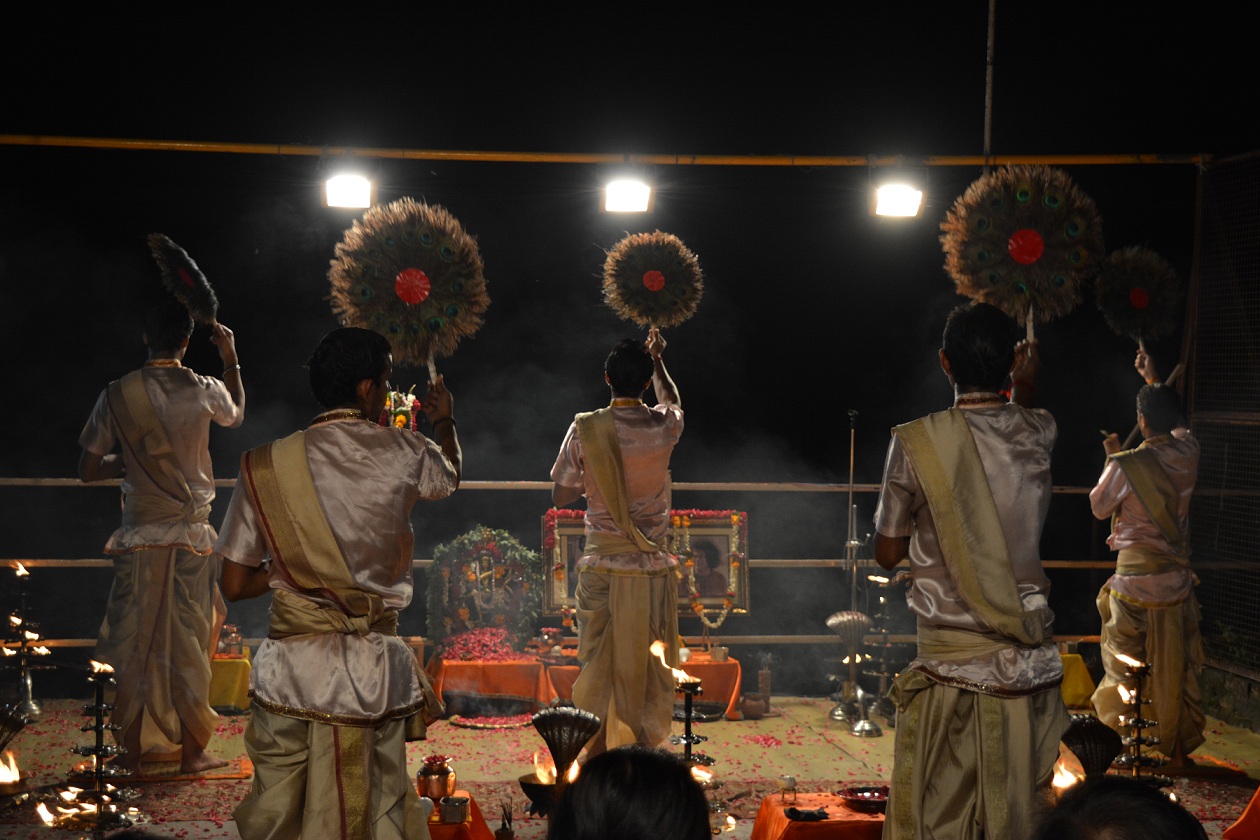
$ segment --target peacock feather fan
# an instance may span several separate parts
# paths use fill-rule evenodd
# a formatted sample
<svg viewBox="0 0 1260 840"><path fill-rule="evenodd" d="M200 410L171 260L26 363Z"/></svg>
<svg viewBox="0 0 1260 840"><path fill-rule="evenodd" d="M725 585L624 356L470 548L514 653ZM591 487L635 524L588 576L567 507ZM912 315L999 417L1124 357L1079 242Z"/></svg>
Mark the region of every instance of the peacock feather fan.
<svg viewBox="0 0 1260 840"><path fill-rule="evenodd" d="M1182 296L1179 275L1168 261L1154 251L1134 246L1112 252L1103 263L1095 282L1096 302L1108 325L1118 335L1127 336L1140 344L1145 341L1164 337L1174 332L1178 326Z"/></svg>
<svg viewBox="0 0 1260 840"><path fill-rule="evenodd" d="M373 329L391 341L395 363L422 366L439 357L450 357L461 338L473 336L481 326L490 301L478 245L452 214L443 207L403 198L386 205L372 207L346 231L329 269L332 309L343 325Z"/></svg>
<svg viewBox="0 0 1260 840"><path fill-rule="evenodd" d="M196 322L208 325L214 324L217 319L218 301L213 289L205 276L185 250L163 234L153 233L147 237L150 250L160 269L162 280L169 292L187 308Z"/></svg>
<svg viewBox="0 0 1260 840"><path fill-rule="evenodd" d="M622 318L643 326L670 327L683 323L694 314L703 292L703 280L698 258L676 236L658 231L628 235L607 252L603 274L604 301Z"/></svg>
<svg viewBox="0 0 1260 840"><path fill-rule="evenodd" d="M1000 169L973 182L955 202L941 225L946 269L960 294L997 306L1024 326L1031 304L1035 321L1046 322L1070 312L1081 300L1081 285L1098 270L1104 255L1101 220L1091 199L1061 170L1043 166L1017 166Z"/></svg>

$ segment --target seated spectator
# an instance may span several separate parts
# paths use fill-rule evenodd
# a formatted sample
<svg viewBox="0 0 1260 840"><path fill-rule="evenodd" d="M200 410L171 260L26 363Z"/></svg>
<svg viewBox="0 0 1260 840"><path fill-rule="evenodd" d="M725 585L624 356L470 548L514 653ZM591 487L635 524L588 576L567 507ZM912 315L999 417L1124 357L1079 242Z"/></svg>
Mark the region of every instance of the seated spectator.
<svg viewBox="0 0 1260 840"><path fill-rule="evenodd" d="M1054 807L1043 818L1032 833L1031 840L1206 840L1207 834L1198 820L1165 793L1146 782L1126 776L1106 775L1086 779L1065 790Z"/></svg>
<svg viewBox="0 0 1260 840"><path fill-rule="evenodd" d="M664 840L707 840L710 836L708 803L702 787L692 776L688 765L676 754L635 745L614 748L596 756L585 763L577 780L565 788L552 812L547 840L645 840L649 838Z"/></svg>

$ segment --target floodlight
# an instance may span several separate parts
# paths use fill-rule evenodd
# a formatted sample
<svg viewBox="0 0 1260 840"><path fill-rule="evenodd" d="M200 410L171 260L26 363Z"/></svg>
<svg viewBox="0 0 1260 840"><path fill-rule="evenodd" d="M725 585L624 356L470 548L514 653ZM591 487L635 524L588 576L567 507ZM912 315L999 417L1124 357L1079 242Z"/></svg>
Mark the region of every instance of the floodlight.
<svg viewBox="0 0 1260 840"><path fill-rule="evenodd" d="M371 207L375 197L375 186L370 180L359 174L343 173L330 177L324 182L324 206L361 209Z"/></svg>
<svg viewBox="0 0 1260 840"><path fill-rule="evenodd" d="M601 207L606 212L649 212L652 208L654 196L651 186L643 180L635 178L618 178L608 182L605 188Z"/></svg>
<svg viewBox="0 0 1260 840"><path fill-rule="evenodd" d="M880 185L875 191L872 202L872 214L879 216L904 217L921 217L924 208L923 191L906 183L887 182Z"/></svg>

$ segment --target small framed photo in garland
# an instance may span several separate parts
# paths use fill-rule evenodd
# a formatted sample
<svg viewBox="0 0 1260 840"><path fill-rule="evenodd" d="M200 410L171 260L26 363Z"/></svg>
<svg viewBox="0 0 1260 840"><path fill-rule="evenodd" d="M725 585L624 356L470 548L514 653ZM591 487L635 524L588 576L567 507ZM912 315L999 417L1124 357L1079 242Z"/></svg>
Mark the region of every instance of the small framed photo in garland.
<svg viewBox="0 0 1260 840"><path fill-rule="evenodd" d="M750 606L747 563L747 512L731 510L672 510L667 549L678 557L682 578L678 584L679 616L697 615L708 625L720 624L729 613L746 614ZM584 551L584 511L551 508L544 516L542 522L543 563L546 577L543 593L543 612L547 615L569 615L575 605L575 590L578 572L577 565Z"/></svg>

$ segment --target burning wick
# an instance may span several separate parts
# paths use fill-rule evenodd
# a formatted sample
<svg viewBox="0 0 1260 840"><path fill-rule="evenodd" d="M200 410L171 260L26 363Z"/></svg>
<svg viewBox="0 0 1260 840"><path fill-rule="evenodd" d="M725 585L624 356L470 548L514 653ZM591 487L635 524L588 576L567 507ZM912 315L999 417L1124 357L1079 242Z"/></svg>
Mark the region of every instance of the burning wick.
<svg viewBox="0 0 1260 840"><path fill-rule="evenodd" d="M1116 658L1133 669L1145 668L1146 667L1145 663L1123 654L1117 654Z"/></svg>
<svg viewBox="0 0 1260 840"><path fill-rule="evenodd" d="M1060 759L1055 765L1052 783L1053 787L1057 793L1061 793L1067 788L1075 784L1079 781L1084 778L1084 774L1077 772L1065 762L1063 758Z"/></svg>
<svg viewBox="0 0 1260 840"><path fill-rule="evenodd" d="M14 627L18 627L23 623L23 619L19 616L15 614L11 614L9 617L9 623Z"/></svg>
<svg viewBox="0 0 1260 840"><path fill-rule="evenodd" d="M9 750L5 750L2 756L0 756L0 785L10 784L14 784L20 781L20 772L16 760L15 754Z"/></svg>
<svg viewBox="0 0 1260 840"><path fill-rule="evenodd" d="M114 669L106 663L96 661L91 659L90 663L93 673L113 673Z"/></svg>
<svg viewBox="0 0 1260 840"><path fill-rule="evenodd" d="M18 577L26 577L30 575L29 571L24 567L22 563L18 562L15 569L15 575Z"/></svg>
<svg viewBox="0 0 1260 840"><path fill-rule="evenodd" d="M657 640L650 645L650 652L660 660L663 666L672 672L676 684L696 684L701 681L697 678L680 669L672 668L665 659L665 647L663 641Z"/></svg>
<svg viewBox="0 0 1260 840"><path fill-rule="evenodd" d="M889 583L889 578L879 575L868 575L868 581L870 581L880 585L884 585Z"/></svg>

